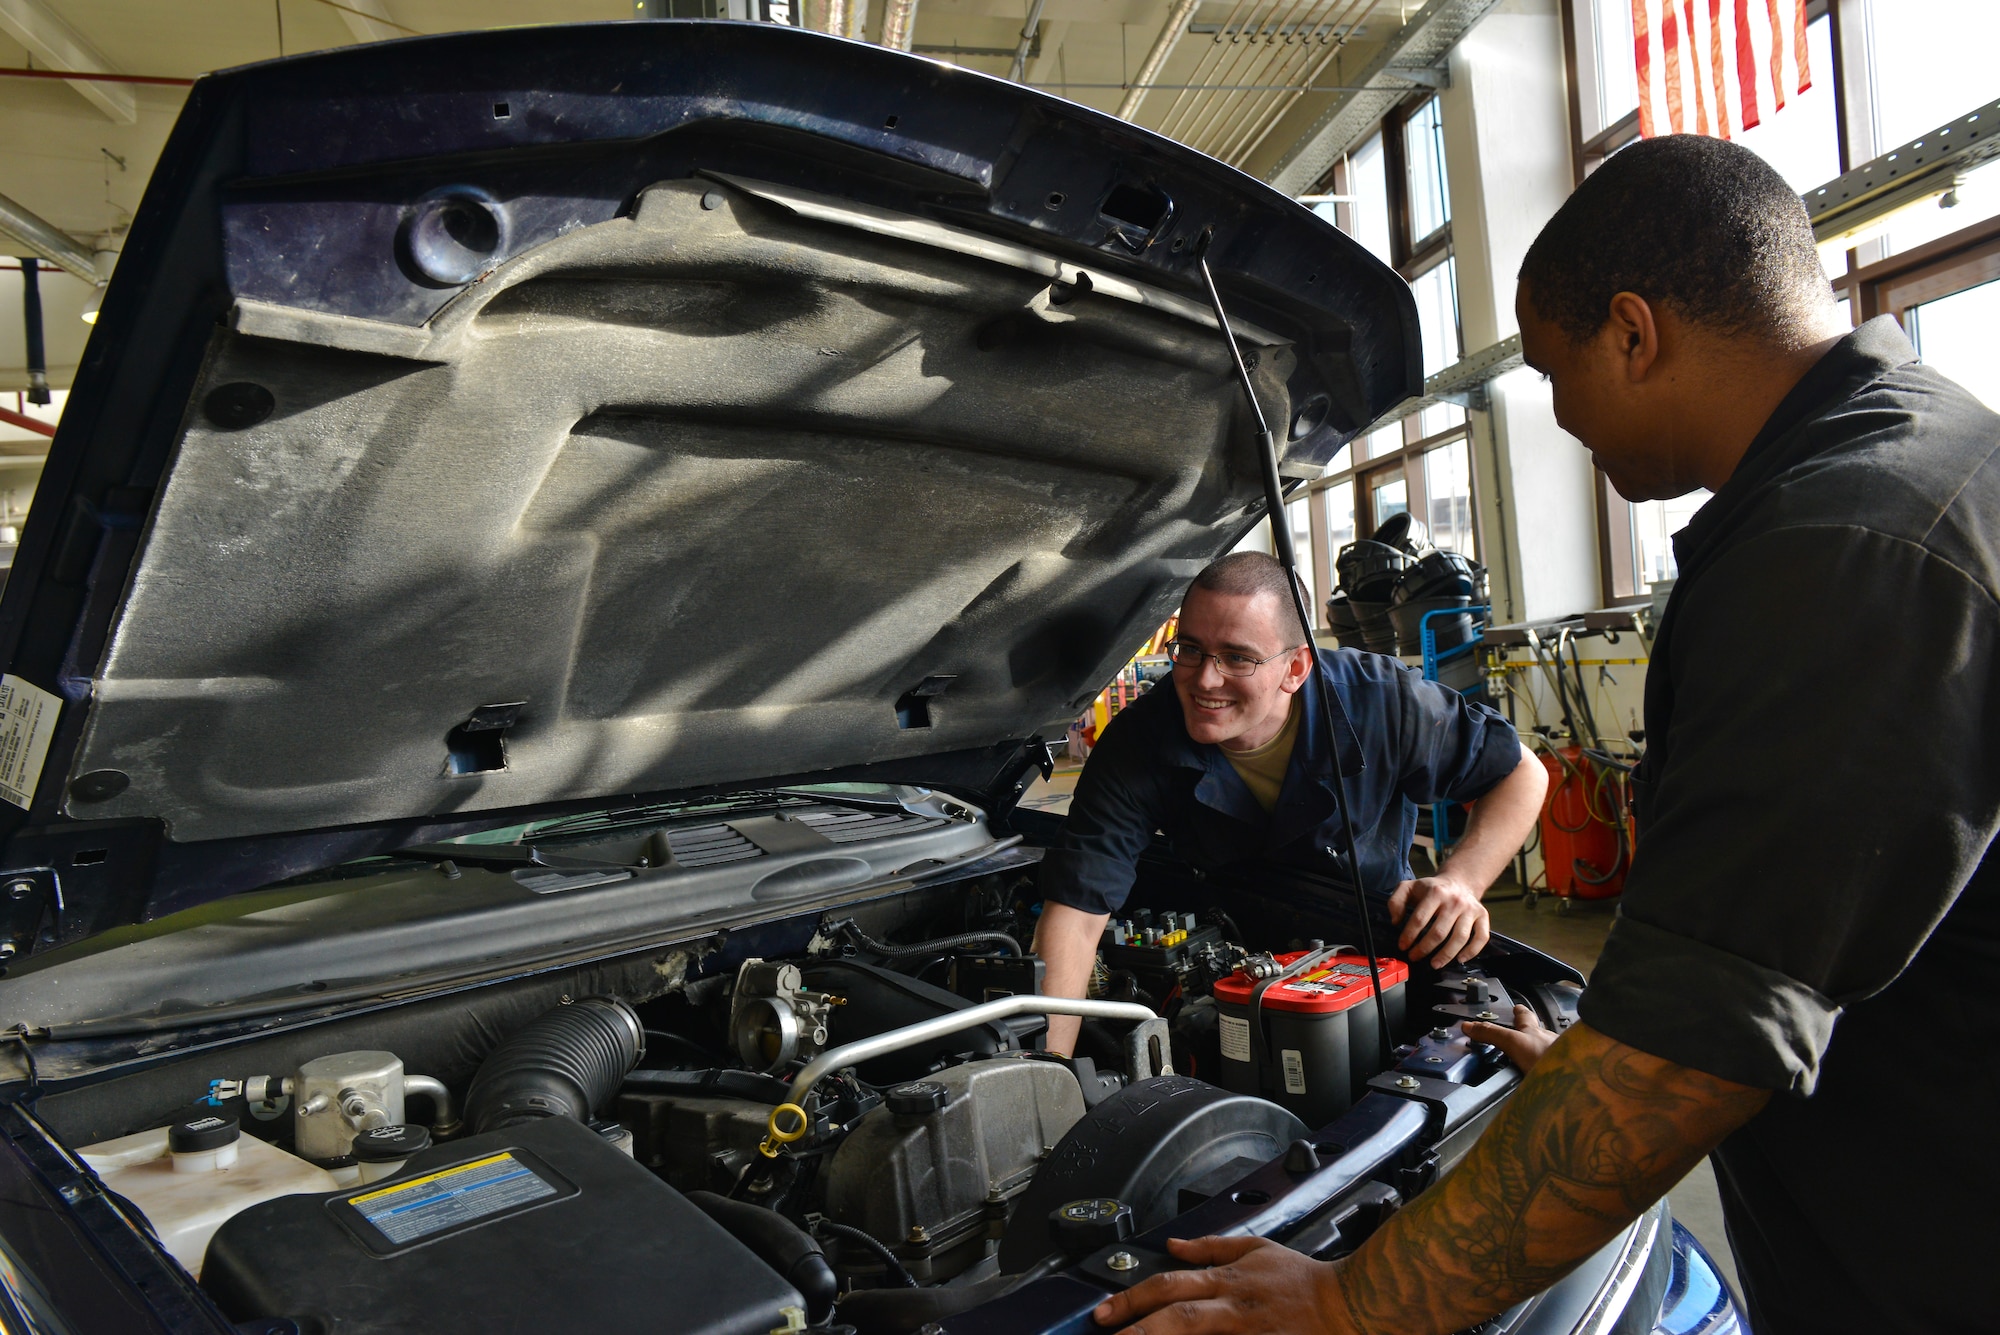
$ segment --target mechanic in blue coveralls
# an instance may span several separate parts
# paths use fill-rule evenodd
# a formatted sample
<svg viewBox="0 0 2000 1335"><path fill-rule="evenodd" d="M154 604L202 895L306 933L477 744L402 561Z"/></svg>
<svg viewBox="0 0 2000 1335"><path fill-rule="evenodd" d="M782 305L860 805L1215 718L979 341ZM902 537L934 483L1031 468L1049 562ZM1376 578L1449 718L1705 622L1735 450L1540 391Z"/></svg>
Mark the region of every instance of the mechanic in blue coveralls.
<svg viewBox="0 0 2000 1335"><path fill-rule="evenodd" d="M1297 619L1282 566L1267 554L1244 552L1221 558L1197 576L1184 599L1176 638L1168 646L1173 690L1152 690L1118 715L1091 754L1079 781L1060 840L1041 865L1044 908L1035 940L1050 995L1082 997L1107 919L1125 903L1140 855L1159 830L1183 859L1204 871L1274 863L1340 879L1345 839L1334 801L1334 755L1338 755L1365 888L1386 895L1401 952L1439 966L1476 957L1490 936L1482 894L1524 844L1540 810L1547 776L1502 715L1422 677L1395 658L1347 650L1315 651ZM1408 858L1419 807L1441 802L1476 802L1463 837L1437 875L1413 880ZM1068 1054L1076 1041L1076 1018L1051 1017L1049 1047ZM1339 737L1329 739L1316 692L1334 689Z"/></svg>

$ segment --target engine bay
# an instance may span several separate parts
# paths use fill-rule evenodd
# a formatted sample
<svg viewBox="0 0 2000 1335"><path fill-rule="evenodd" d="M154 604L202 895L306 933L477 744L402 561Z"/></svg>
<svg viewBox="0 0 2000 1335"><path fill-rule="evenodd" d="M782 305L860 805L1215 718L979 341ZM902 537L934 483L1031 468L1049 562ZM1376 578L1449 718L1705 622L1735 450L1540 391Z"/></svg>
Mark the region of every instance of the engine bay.
<svg viewBox="0 0 2000 1335"><path fill-rule="evenodd" d="M467 994L450 1042L383 1027L381 1046L314 1049L282 1068L248 1069L232 1053L180 1058L175 1079L200 1091L193 1107L126 1107L144 1122L79 1147L80 1156L233 1320L289 1319L303 1331L477 1329L531 1312L564 1329L631 1322L671 1301L677 1329L758 1332L803 1328L904 1335L1004 1296L1219 1199L1256 1201L1237 1186L1275 1162L1338 1157L1324 1133L1393 1070L1474 1087L1507 1069L1498 1052L1468 1043L1453 1023L1528 1002L1555 1028L1573 1020L1576 985L1547 972L1505 983L1481 969L1429 973L1383 957L1377 986L1365 956L1338 942L1297 936L1302 918L1245 907L1134 907L1108 924L1084 1002L1042 996L1043 964L1028 953L1036 919L1032 877L1012 871L788 920L784 928L723 941L682 976L649 988L628 975L593 995L563 994L531 1015L481 1016L478 992ZM1387 1206L1378 1191L1325 1236L1320 1254L1350 1250ZM1085 1016L1074 1057L1040 1047L1050 1013Z"/></svg>

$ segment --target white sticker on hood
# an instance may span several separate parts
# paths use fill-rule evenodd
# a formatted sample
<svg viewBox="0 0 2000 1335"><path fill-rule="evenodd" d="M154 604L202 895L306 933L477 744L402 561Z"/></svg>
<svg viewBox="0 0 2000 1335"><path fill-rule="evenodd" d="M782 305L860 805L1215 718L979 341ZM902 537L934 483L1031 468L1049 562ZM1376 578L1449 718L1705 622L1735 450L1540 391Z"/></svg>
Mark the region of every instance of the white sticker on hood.
<svg viewBox="0 0 2000 1335"><path fill-rule="evenodd" d="M30 806L45 760L62 702L59 697L13 675L0 676L0 797L24 809Z"/></svg>

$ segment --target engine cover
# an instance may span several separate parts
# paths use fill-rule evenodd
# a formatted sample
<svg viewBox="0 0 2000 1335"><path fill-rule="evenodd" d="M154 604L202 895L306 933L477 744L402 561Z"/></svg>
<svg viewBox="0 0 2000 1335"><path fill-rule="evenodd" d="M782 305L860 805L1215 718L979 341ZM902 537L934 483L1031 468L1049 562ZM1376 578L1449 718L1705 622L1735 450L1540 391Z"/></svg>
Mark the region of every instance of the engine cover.
<svg viewBox="0 0 2000 1335"><path fill-rule="evenodd" d="M938 1282L981 1260L1003 1229L1013 1200L1027 1189L1043 1159L1084 1115L1085 1107L1077 1077L1062 1064L1025 1055L967 1062L889 1091L884 1104L864 1116L834 1154L826 1174L826 1216L890 1244L919 1281Z"/></svg>
<svg viewBox="0 0 2000 1335"><path fill-rule="evenodd" d="M1024 1271L1055 1249L1049 1226L1049 1213L1067 1202L1088 1197L1108 1197L1132 1207L1138 1232L1151 1229L1216 1193L1283 1152L1292 1140L1308 1136L1307 1128L1294 1113L1264 1099L1233 1093L1188 1077L1167 1075L1137 1082L1091 1109L1067 1134L1013 1212L999 1256L1002 1273Z"/></svg>

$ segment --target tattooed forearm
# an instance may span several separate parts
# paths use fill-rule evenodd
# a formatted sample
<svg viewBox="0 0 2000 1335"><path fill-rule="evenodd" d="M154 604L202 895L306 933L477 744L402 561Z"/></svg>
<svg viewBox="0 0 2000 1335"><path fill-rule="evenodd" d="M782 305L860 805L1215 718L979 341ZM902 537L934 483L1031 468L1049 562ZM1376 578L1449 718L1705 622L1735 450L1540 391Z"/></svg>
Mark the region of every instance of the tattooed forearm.
<svg viewBox="0 0 2000 1335"><path fill-rule="evenodd" d="M1354 1325L1363 1331L1459 1331L1548 1286L1611 1238L1680 1180L1711 1148L1762 1108L1770 1092L1724 1081L1629 1048L1579 1024L1550 1049L1458 1169L1381 1228L1341 1269L1340 1289Z"/></svg>

